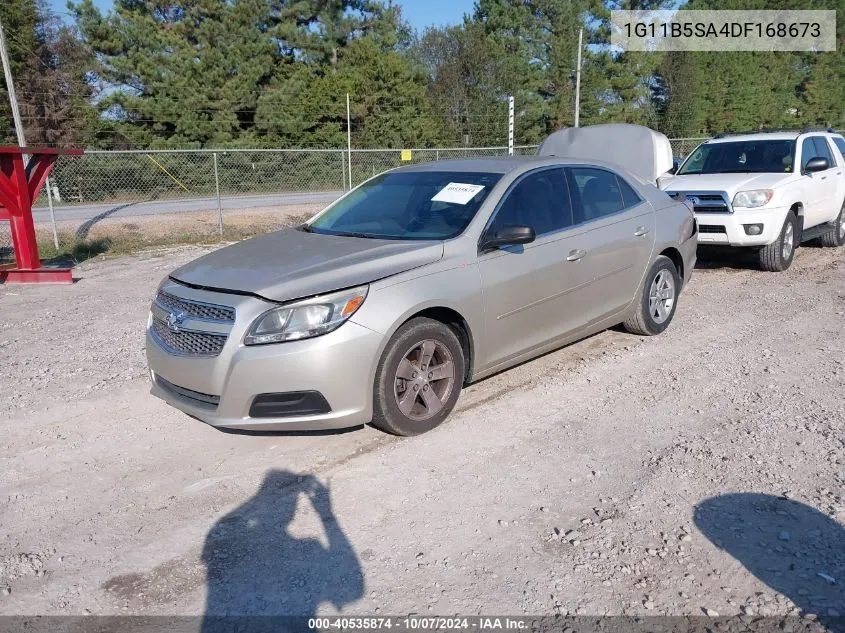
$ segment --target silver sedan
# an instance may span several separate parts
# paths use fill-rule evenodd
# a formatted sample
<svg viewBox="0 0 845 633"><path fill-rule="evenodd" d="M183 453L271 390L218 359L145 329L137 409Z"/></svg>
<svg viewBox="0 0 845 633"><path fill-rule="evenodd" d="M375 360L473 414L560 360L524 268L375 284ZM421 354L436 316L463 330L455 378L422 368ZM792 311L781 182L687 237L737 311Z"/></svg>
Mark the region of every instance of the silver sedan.
<svg viewBox="0 0 845 633"><path fill-rule="evenodd" d="M370 423L393 434L415 435L437 427L452 412L463 386L620 323L637 335L655 335L666 329L675 314L679 293L695 267L696 225L690 210L653 186L656 174L598 160L542 156L525 158L455 160L403 167L377 176L354 189L302 226L272 233L217 250L177 270L162 282L151 309L147 332L147 354L155 395L210 425L237 429L306 430L349 427Z"/></svg>

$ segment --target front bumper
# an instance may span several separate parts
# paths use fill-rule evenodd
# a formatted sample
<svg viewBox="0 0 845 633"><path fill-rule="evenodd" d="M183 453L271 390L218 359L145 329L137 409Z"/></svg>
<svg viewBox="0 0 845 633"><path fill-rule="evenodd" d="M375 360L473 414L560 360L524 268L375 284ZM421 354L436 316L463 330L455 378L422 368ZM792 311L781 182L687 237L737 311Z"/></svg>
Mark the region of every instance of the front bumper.
<svg viewBox="0 0 845 633"><path fill-rule="evenodd" d="M350 321L328 334L310 339L258 346L244 346L241 340L253 316L266 309L266 304L255 298L233 298L239 315L245 313L250 316L242 321L239 317L219 355L212 357L194 357L173 355L161 347L148 328L146 338L146 353L152 381L151 393L178 409L213 426L240 430L297 431L347 428L368 423L372 417L372 378L383 340L383 335ZM278 417L250 417L250 410L256 395L301 392L319 392L328 404L331 411L324 413ZM208 293L170 287L167 291L196 296L190 298L209 300Z"/></svg>
<svg viewBox="0 0 845 633"><path fill-rule="evenodd" d="M753 209L744 210L739 209L729 214L705 213L697 213L696 218L699 229L698 243L703 244L738 246L763 246L774 242L779 236L789 209L785 207L779 208ZM762 233L758 235L748 235L745 230L745 225L762 224L763 228Z"/></svg>

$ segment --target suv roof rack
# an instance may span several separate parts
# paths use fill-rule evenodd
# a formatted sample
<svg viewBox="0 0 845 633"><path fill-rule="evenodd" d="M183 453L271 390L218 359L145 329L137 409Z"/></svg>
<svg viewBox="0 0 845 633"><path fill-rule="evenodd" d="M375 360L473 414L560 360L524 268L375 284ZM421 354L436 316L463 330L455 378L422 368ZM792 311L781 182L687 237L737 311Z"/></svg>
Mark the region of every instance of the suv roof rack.
<svg viewBox="0 0 845 633"><path fill-rule="evenodd" d="M822 132L833 133L837 132L833 128L824 126L807 126L801 129L795 128L764 128L753 130L734 132L736 131L727 131L719 134L714 137L716 139L724 138L730 136L772 133L792 133L799 134L811 132Z"/></svg>

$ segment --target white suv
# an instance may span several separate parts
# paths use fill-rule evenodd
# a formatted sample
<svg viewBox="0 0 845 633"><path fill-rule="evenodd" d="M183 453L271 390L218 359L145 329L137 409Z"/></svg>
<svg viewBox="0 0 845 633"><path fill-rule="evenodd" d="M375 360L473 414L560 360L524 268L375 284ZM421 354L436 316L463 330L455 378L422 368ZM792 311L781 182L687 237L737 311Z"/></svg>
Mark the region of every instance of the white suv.
<svg viewBox="0 0 845 633"><path fill-rule="evenodd" d="M845 245L845 138L831 130L823 131L786 131L720 136L702 143L684 161L672 175L661 179L660 187L675 198L685 197L695 212L699 230L699 243L758 248L761 267L770 271L785 271L793 261L795 245L818 237L825 246Z"/></svg>

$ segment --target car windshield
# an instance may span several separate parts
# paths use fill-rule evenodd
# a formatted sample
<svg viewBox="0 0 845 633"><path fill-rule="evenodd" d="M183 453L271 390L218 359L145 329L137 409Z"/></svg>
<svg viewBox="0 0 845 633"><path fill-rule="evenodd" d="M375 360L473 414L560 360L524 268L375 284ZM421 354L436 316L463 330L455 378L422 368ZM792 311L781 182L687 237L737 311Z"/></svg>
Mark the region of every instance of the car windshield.
<svg viewBox="0 0 845 633"><path fill-rule="evenodd" d="M336 203L304 229L316 233L378 239L441 240L457 236L464 230L474 216L494 185L500 180L502 175L493 173L437 171L403 172L385 173L367 182Z"/></svg>
<svg viewBox="0 0 845 633"><path fill-rule="evenodd" d="M759 140L712 143L705 143L696 148L677 172L678 175L729 173L789 173L793 171L795 141L786 139L784 140Z"/></svg>

